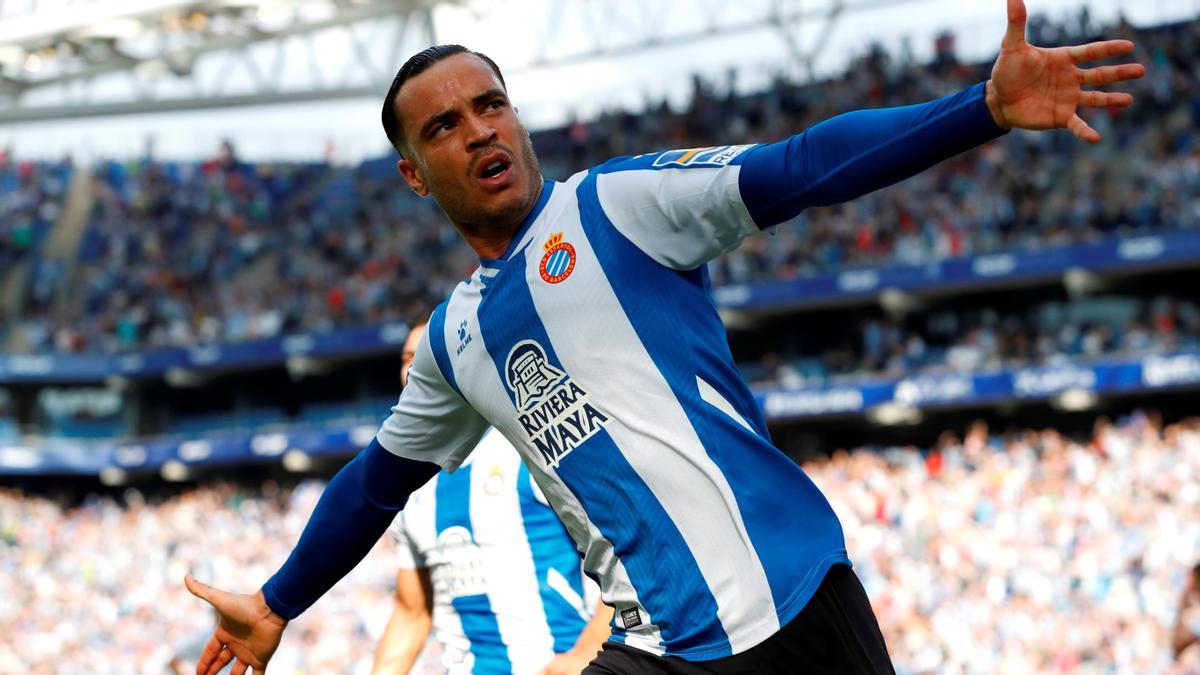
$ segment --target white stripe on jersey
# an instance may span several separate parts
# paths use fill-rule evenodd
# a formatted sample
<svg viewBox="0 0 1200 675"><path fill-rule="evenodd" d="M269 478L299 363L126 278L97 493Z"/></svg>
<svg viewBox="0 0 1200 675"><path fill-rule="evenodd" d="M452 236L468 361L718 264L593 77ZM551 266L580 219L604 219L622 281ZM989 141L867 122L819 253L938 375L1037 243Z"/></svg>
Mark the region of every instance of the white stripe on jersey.
<svg viewBox="0 0 1200 675"><path fill-rule="evenodd" d="M736 411L731 403L726 399L711 385L698 375L696 378L697 385L701 398L708 403L724 413L743 427L751 432L756 433L746 420Z"/></svg>
<svg viewBox="0 0 1200 675"><path fill-rule="evenodd" d="M746 237L758 231L742 202L738 184L740 167L731 166L715 171L690 169L634 170L602 174L596 178L599 197L616 228L643 251L665 266L675 269L693 269L722 253L732 250ZM631 193L650 191L661 185L667 176L672 183L670 199L656 200L652 206L626 196ZM643 225L651 221L661 227L630 227L631 222Z"/></svg>
<svg viewBox="0 0 1200 675"><path fill-rule="evenodd" d="M509 658L514 673L536 673L553 655L553 639L539 595L538 580L525 527L512 525L523 523L515 477L520 476L520 457L497 432L493 431L486 436L470 466L471 490L470 515L477 543L488 551L487 563L504 572L502 578L488 585L487 593L501 636L508 649ZM492 463L500 463L503 476L512 476L512 484L505 485L499 494L483 498ZM504 454L487 452L485 446L503 444Z"/></svg>

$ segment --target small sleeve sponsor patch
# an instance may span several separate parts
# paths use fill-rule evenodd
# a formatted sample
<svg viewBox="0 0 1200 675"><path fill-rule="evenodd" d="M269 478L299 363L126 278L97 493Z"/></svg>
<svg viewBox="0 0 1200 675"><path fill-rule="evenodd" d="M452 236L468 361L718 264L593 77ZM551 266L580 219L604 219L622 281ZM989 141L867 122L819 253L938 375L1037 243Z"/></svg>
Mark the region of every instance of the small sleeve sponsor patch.
<svg viewBox="0 0 1200 675"><path fill-rule="evenodd" d="M737 157L754 146L750 145L738 145L736 146L725 146L674 150L663 152L654 160L653 167L657 168L680 167L718 167L728 165Z"/></svg>

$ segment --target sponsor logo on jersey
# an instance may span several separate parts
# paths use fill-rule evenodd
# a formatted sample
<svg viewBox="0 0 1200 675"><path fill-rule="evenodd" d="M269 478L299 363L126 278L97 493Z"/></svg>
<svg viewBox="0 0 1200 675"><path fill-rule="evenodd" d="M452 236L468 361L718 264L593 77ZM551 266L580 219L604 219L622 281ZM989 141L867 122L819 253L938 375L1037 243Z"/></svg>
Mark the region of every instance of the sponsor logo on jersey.
<svg viewBox="0 0 1200 675"><path fill-rule="evenodd" d="M473 539L469 530L461 526L452 526L440 532L436 540L437 560L430 560L431 581L435 593L446 597L453 598L485 594L487 590L487 586L481 550Z"/></svg>
<svg viewBox="0 0 1200 675"><path fill-rule="evenodd" d="M667 151L660 154L653 163L653 167L661 168L668 167L716 167L725 166L754 145L738 145L688 149Z"/></svg>
<svg viewBox="0 0 1200 675"><path fill-rule="evenodd" d="M620 611L620 614L623 624L626 629L634 628L641 625L642 623L639 610L635 607L631 607Z"/></svg>
<svg viewBox="0 0 1200 675"><path fill-rule="evenodd" d="M563 241L563 233L559 232L550 236L543 246L545 252L540 262L539 271L542 279L548 283L556 284L561 282L572 274L576 261L576 251L570 243Z"/></svg>
<svg viewBox="0 0 1200 675"><path fill-rule="evenodd" d="M577 384L565 373L549 363L544 348L535 340L524 340L514 345L508 356L505 371L507 387L515 394L519 422L524 432L540 454L547 466L558 467L562 458L594 435L607 423L609 418L590 403L590 394Z"/></svg>

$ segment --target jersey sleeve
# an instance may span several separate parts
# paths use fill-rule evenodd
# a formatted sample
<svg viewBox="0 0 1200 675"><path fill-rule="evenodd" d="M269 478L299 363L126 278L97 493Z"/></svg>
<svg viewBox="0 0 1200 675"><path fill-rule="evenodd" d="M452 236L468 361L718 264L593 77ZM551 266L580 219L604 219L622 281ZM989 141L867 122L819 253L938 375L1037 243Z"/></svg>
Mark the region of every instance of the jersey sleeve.
<svg viewBox="0 0 1200 675"><path fill-rule="evenodd" d="M489 428L488 422L472 408L452 383L453 378L445 373L431 346L431 339L443 339L430 328L422 336L408 374L408 382L395 406L377 434L377 440L389 452L403 458L436 464L448 471L453 471L467 457ZM447 358L444 366L447 370L450 366Z"/></svg>
<svg viewBox="0 0 1200 675"><path fill-rule="evenodd" d="M659 263L678 270L694 268L736 247L746 236L794 217L806 208L845 202L895 183L1007 132L996 124L986 105L986 82L949 96L918 105L850 112L831 118L787 139L767 145L735 146L671 151L613 160L595 169L597 198L602 212L625 237Z"/></svg>
<svg viewBox="0 0 1200 675"><path fill-rule="evenodd" d="M739 188L739 176L745 156L753 145L676 150L615 159L597 168L596 187L600 207L616 229L636 246L660 264L676 270L690 270L738 246L744 238L759 231L742 198Z"/></svg>
<svg viewBox="0 0 1200 675"><path fill-rule="evenodd" d="M396 564L399 569L419 569L427 566L424 557L409 536L403 511L394 522L392 532L397 545L396 552Z"/></svg>

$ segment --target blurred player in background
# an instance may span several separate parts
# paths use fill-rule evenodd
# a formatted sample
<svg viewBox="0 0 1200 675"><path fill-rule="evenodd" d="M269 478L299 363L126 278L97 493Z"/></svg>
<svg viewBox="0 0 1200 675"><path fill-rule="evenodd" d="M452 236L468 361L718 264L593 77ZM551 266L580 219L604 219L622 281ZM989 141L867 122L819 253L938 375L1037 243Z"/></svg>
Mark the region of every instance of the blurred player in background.
<svg viewBox="0 0 1200 675"><path fill-rule="evenodd" d="M448 673L538 673L542 675L577 675L598 652L608 636L612 611L598 600L596 585L583 574L575 546L511 445L498 433L489 431L460 468L452 473L440 473L413 495L393 526L398 542L399 569L396 582L396 605L376 653L374 675L401 675L411 670L432 628L442 648L442 664ZM406 386L409 368L426 327L422 320L413 327L402 349L401 383Z"/></svg>
<svg viewBox="0 0 1200 675"><path fill-rule="evenodd" d="M1089 143L1101 140L1077 109L1128 106L1132 96L1082 88L1137 78L1145 71L1136 63L1081 69L1081 63L1129 54L1134 44L1120 40L1046 50L1027 43L1022 0L1008 0L1009 27L989 81L923 105L845 113L777 144L668 151L613 160L559 184L543 179L527 133L509 100L500 70L490 59L457 46L431 47L402 66L384 103L383 126L402 157L397 167L416 193L434 197L480 259L480 268L435 311L414 359L407 387L373 442L331 481L290 558L255 595L234 595L187 579L190 591L217 607L222 615L197 669L210 675L236 659L234 675L265 667L287 626L366 555L414 490L442 470L457 468L492 426L509 438L584 555L584 566L616 613L613 634L585 673L894 673L871 604L851 568L840 523L828 503L800 468L772 445L763 418L730 356L724 327L708 293L705 264L760 230L787 221L808 207L846 201L888 185L1014 129L1066 129Z"/></svg>

